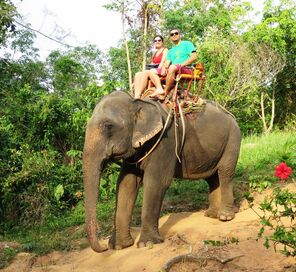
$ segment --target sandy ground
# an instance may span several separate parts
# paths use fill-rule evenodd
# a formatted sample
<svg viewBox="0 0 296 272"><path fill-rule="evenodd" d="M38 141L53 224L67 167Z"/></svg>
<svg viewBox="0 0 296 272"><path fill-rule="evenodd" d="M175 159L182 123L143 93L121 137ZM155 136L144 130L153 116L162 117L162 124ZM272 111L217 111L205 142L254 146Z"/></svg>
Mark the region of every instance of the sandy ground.
<svg viewBox="0 0 296 272"><path fill-rule="evenodd" d="M284 256L280 253L276 253L273 248L265 249L262 240L256 241L256 236L260 227L257 215L244 204L236 215L235 219L229 222L222 222L204 216L202 211L194 213L185 212L167 215L160 219L160 232L165 238L165 243L137 249L136 245L119 251L110 250L100 254L93 251L89 248L79 251L65 253L54 252L46 256L37 257L27 253L20 253L10 266L0 271L11 272L39 272L43 271L50 272L56 271L75 272L156 272L161 271L165 264L174 257L185 254L190 254L199 260L195 262L180 262L171 267L170 272L195 271L252 271L273 272L296 271L295 258ZM204 240L212 240L226 242L223 246L204 245ZM133 228L132 233L137 241L139 235L139 228ZM257 195L258 200L263 196ZM238 240L237 244L231 240ZM294 183L293 187L294 191L296 187Z"/></svg>

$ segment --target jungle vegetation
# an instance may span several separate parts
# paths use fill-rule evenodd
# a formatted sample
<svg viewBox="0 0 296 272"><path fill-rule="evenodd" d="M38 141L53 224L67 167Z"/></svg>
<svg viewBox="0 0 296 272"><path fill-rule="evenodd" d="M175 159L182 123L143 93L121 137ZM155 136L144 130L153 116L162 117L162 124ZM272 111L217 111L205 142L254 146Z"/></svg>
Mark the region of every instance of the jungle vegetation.
<svg viewBox="0 0 296 272"><path fill-rule="evenodd" d="M103 96L116 89L131 92L131 80L136 71L141 70L150 59L152 41L155 34L161 34L166 37L166 45L170 47L167 35L170 28L178 26L182 30L183 38L194 42L198 50L198 61L205 65L206 81L201 94L203 98L216 101L235 115L245 138L251 135L266 135L285 131L292 135L296 126L296 9L295 0L265 0L263 16L256 20L251 20L252 5L248 2L231 0L190 0L134 1L130 0L112 1L105 8L117 11L122 20L124 33L117 45L104 53L95 45L90 44L86 46L53 51L42 61L39 56L39 49L34 46L37 33L14 22L21 19L16 8L10 0L2 0L0 4L0 45L1 49L0 72L0 238L7 237L24 229L28 232L37 227L41 233L43 225L58 230L65 227L83 223L82 154L85 126L97 101ZM110 202L114 201L115 185L118 167L115 163L106 172L101 183L101 197L103 201ZM100 220L110 221L107 211L111 207L100 205ZM238 176L251 167L240 163L238 167ZM32 250L32 243L26 240L22 242L27 250ZM296 168L295 158L290 160L290 166ZM179 189L171 189L171 194L177 194ZM278 163L281 158L274 158L274 163ZM46 252L43 247L39 252ZM137 2L134 6L130 2Z"/></svg>

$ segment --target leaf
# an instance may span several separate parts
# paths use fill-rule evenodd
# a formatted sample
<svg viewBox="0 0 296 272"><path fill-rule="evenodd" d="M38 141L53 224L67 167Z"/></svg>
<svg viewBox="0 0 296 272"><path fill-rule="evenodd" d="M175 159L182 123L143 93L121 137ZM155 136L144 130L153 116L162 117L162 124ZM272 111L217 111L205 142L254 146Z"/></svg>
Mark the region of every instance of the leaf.
<svg viewBox="0 0 296 272"><path fill-rule="evenodd" d="M56 200L59 201L64 194L64 189L62 184L60 184L56 186L54 194Z"/></svg>

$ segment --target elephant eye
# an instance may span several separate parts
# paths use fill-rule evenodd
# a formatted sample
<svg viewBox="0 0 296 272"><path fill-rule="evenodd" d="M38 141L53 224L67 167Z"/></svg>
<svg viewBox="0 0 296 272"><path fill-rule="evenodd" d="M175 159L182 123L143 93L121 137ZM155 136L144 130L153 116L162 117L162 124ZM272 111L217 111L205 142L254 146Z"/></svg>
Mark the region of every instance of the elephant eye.
<svg viewBox="0 0 296 272"><path fill-rule="evenodd" d="M102 125L102 129L104 134L108 137L111 137L112 136L113 124L109 122L104 122Z"/></svg>

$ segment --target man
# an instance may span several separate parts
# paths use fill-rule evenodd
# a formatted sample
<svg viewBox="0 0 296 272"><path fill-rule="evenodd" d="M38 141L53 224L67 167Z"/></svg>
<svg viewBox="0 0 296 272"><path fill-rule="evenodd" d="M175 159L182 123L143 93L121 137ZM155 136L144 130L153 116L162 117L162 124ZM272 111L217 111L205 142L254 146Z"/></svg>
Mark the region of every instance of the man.
<svg viewBox="0 0 296 272"><path fill-rule="evenodd" d="M175 77L177 72L191 74L192 70L185 67L190 65L196 61L197 57L196 49L194 45L189 41L181 41L181 34L179 29L175 28L170 31L170 39L174 45L168 52L166 64L162 69L153 69L150 73L150 77L156 88L155 92L149 98L155 99L164 100L165 96L169 93L173 86L175 82ZM166 85L164 90L162 86L159 75L166 75Z"/></svg>

